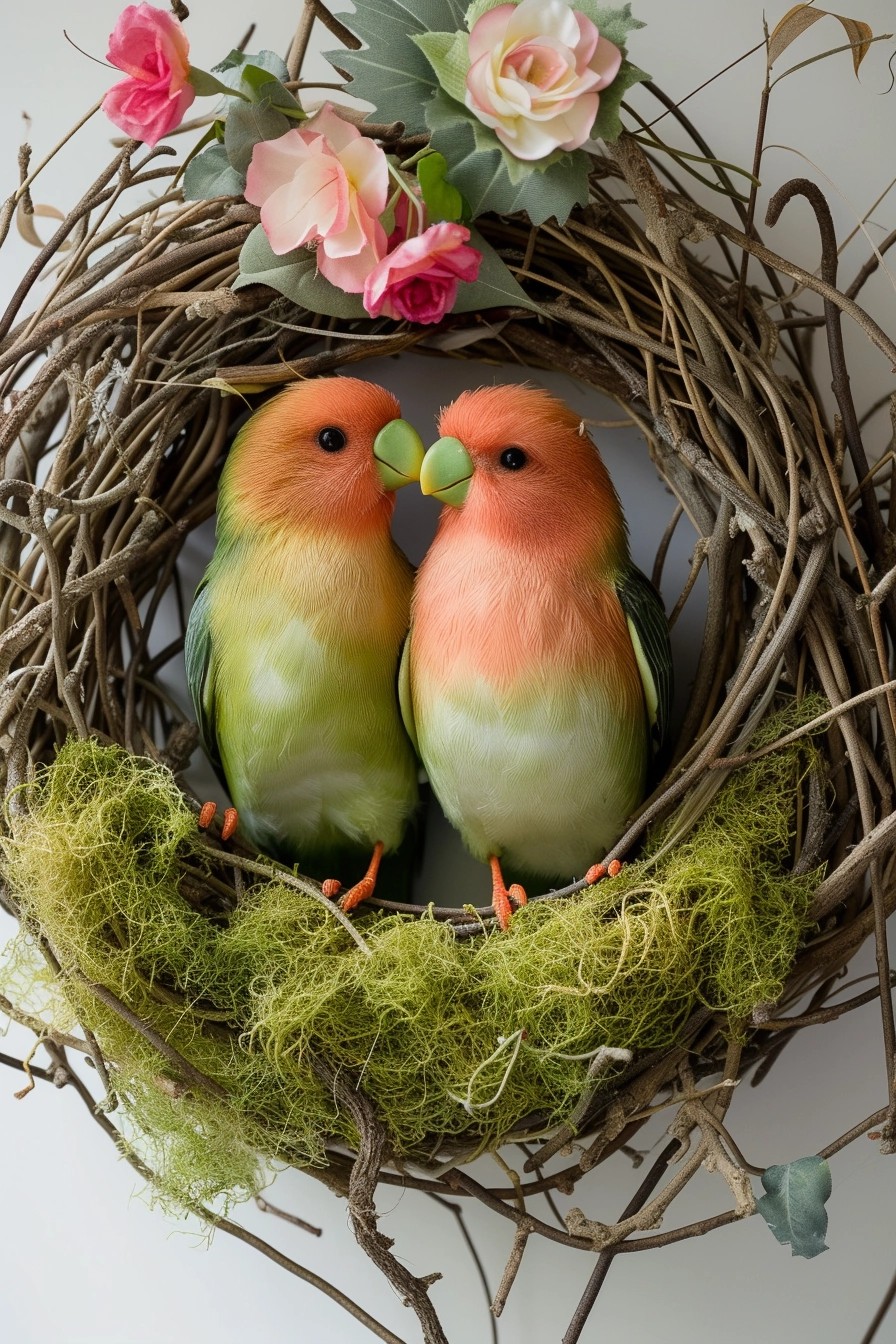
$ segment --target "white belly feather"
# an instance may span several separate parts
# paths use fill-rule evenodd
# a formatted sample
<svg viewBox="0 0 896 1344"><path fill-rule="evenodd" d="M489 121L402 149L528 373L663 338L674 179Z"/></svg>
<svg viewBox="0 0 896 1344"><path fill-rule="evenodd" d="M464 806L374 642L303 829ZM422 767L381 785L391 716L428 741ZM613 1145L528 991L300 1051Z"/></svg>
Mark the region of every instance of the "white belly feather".
<svg viewBox="0 0 896 1344"><path fill-rule="evenodd" d="M493 853L532 873L556 877L579 875L607 851L642 795L646 768L646 732L644 726L621 713L599 686L572 691L540 686L524 699L515 693L512 700L481 678L455 697L433 692L416 705L421 750L433 787L449 820L458 828L473 856L484 860Z"/></svg>

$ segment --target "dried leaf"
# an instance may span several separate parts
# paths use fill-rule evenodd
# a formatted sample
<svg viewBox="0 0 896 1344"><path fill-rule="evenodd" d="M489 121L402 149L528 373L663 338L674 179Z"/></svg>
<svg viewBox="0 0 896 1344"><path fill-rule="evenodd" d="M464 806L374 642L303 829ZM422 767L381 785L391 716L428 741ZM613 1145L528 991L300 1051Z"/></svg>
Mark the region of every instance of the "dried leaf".
<svg viewBox="0 0 896 1344"><path fill-rule="evenodd" d="M816 22L826 16L837 19L844 28L852 48L854 70L857 76L859 68L867 53L873 40L873 32L869 25L861 21L829 11L819 10L805 2L792 7L781 19L769 36L767 59L769 68L791 43Z"/></svg>
<svg viewBox="0 0 896 1344"><path fill-rule="evenodd" d="M20 200L16 214L16 220L18 232L25 241L38 248L43 248L45 242L40 238L33 221L35 217L51 218L62 221L67 217L57 208L49 205L35 205L31 211L26 211L24 207L24 201ZM69 248L70 243L66 241L60 245L60 251Z"/></svg>

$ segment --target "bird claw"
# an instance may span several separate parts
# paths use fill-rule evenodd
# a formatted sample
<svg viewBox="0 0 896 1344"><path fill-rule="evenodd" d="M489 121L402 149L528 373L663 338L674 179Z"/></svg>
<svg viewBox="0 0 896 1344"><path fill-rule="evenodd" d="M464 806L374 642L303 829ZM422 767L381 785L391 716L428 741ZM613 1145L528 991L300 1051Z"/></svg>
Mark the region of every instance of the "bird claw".
<svg viewBox="0 0 896 1344"><path fill-rule="evenodd" d="M197 822L199 829L205 831L211 826L217 813L217 804L213 801L206 801L201 807Z"/></svg>
<svg viewBox="0 0 896 1344"><path fill-rule="evenodd" d="M339 907L345 914L350 912L373 893L375 886L375 879L366 876L353 886L344 894L339 902Z"/></svg>
<svg viewBox="0 0 896 1344"><path fill-rule="evenodd" d="M231 838L237 829L238 821L238 810L232 806L224 809L220 838L225 842ZM217 804L213 801L206 801L201 807L198 819L198 828L206 832L212 825L217 815Z"/></svg>
<svg viewBox="0 0 896 1344"><path fill-rule="evenodd" d="M513 911L528 903L527 893L521 884L514 883L508 888L506 887L498 858L492 855L489 860L492 871L493 890L492 895L492 904L495 916L502 931L506 931L509 927Z"/></svg>
<svg viewBox="0 0 896 1344"><path fill-rule="evenodd" d="M343 913L348 913L362 902L370 897L374 891L384 847L382 842L377 842L366 874L341 897L339 906ZM323 894L331 897L337 895L342 885L335 879L327 879L322 885Z"/></svg>
<svg viewBox="0 0 896 1344"><path fill-rule="evenodd" d="M617 876L624 865L619 860L611 860L608 864L600 863L592 865L586 873L583 880L586 885L593 885L605 877L613 878Z"/></svg>

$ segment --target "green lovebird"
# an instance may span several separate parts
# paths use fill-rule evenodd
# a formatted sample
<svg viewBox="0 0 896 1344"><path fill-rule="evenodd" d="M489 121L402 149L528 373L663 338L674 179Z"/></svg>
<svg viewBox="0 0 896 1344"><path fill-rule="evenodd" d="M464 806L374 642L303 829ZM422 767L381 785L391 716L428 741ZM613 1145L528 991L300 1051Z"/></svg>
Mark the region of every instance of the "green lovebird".
<svg viewBox="0 0 896 1344"><path fill-rule="evenodd" d="M373 891L382 854L397 850L418 801L417 761L400 716L395 683L408 623L413 571L389 533L396 489L418 478L424 445L388 391L359 379L338 377L305 381L290 386L255 413L237 435L221 477L215 550L190 614L185 649L187 676L205 750L227 783L246 840L278 859L322 878L333 864L356 864L374 853L366 873L342 898L349 910ZM334 895L341 884L328 878L325 893Z"/></svg>
<svg viewBox="0 0 896 1344"><path fill-rule="evenodd" d="M437 535L418 572L400 678L401 710L437 799L474 857L491 863L494 911L503 928L526 895L521 885L506 885L500 862L549 883L584 871L591 882L607 870L592 861L607 851L644 795L652 753L661 746L669 718L673 664L661 598L630 558L624 517L607 470L577 415L541 389L505 385L466 392L441 413L438 441L426 453L420 475L421 491L444 502Z"/></svg>

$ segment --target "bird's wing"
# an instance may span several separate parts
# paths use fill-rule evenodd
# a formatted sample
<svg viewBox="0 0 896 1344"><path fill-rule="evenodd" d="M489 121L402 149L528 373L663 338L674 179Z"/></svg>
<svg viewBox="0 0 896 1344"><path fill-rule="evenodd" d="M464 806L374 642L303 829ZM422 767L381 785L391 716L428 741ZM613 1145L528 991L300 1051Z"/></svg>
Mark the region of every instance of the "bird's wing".
<svg viewBox="0 0 896 1344"><path fill-rule="evenodd" d="M654 745L657 752L662 750L668 732L672 701L673 669L668 626L662 602L652 582L631 562L617 576L615 584L617 595L626 617L642 681Z"/></svg>
<svg viewBox="0 0 896 1344"><path fill-rule="evenodd" d="M408 634L405 638L401 654L398 676L398 690L400 710L405 729L419 759L420 754L412 699L410 679L410 638Z"/></svg>
<svg viewBox="0 0 896 1344"><path fill-rule="evenodd" d="M220 759L215 728L214 697L214 675L210 621L210 598L207 580L203 580L197 590L187 627L185 643L186 676L200 732L203 748L216 769L220 771Z"/></svg>

